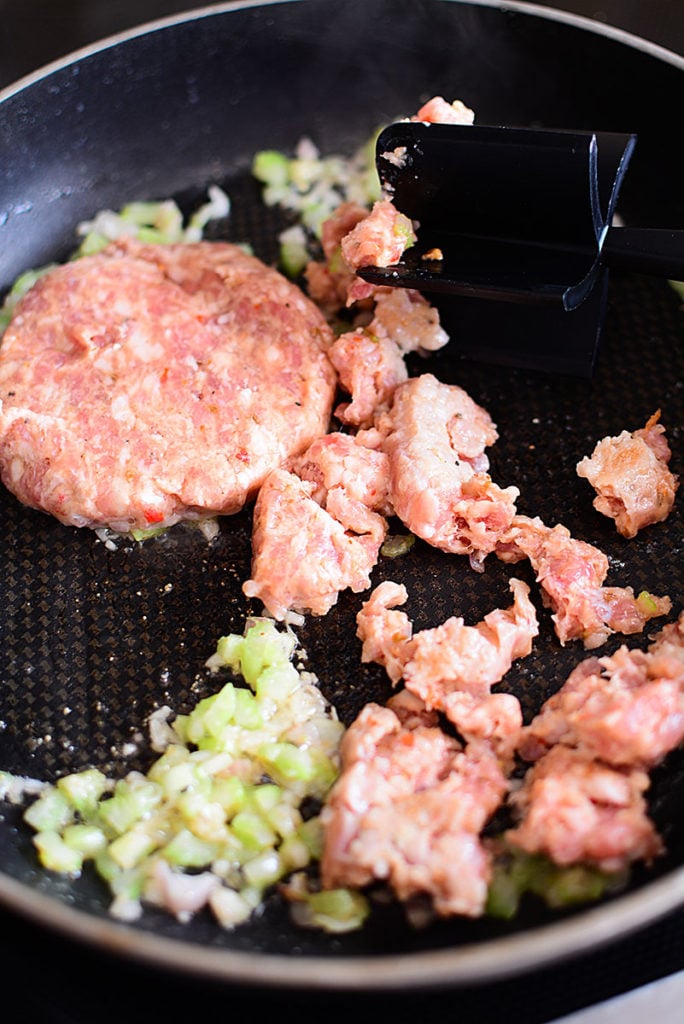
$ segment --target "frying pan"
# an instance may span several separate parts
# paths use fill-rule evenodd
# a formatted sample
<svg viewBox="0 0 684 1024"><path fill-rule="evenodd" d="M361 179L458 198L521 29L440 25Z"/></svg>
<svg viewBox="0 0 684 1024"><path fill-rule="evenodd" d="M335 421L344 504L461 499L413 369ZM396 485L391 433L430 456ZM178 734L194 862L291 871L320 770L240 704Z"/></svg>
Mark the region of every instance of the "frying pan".
<svg viewBox="0 0 684 1024"><path fill-rule="evenodd" d="M289 150L306 134L325 152L349 152L379 126L416 109L418 100L437 93L466 100L482 123L638 132L639 142L621 198L621 215L645 226L684 227L681 153L672 151L672 112L683 108L684 61L672 53L581 20L521 3L464 3L445 0L287 0L215 6L151 24L79 52L0 94L0 289L7 288L22 269L69 256L77 222L128 200L174 196L185 209L194 206L212 182L224 186L233 202L231 219L217 226L217 236L251 243L263 260L274 261L281 215L262 206L248 167L253 153L264 146ZM139 734L147 715L164 702L183 713L216 685L203 666L221 633L240 630L252 607L240 593L249 569L251 509L224 520L214 543L179 526L163 540L106 548L90 531L66 528L42 513L24 509L6 492L0 493L0 621L3 657L0 669L0 768L47 780L94 763L113 773L146 766L151 756ZM668 850L650 870L636 869L627 890L596 906L555 913L530 900L513 922L449 919L419 930L409 926L398 905L378 905L363 930L339 937L295 928L280 900L271 898L261 916L231 934L201 914L186 925L151 909L133 926L111 920L104 886L88 872L74 882L40 870L18 809L2 805L0 823L0 897L11 907L55 929L118 954L216 979L313 988L376 988L468 984L511 975L586 951L656 919L684 901L684 756L677 750L653 774L649 803ZM463 385L493 415L501 437L491 452L493 478L520 487L519 511L558 523L607 552L610 582L672 596L672 619L680 612L684 578L681 510L628 543L591 506L591 495L573 469L601 436L641 426L657 407L675 448L673 469L681 474L684 413L684 328L678 295L662 280L615 274L611 279L605 331L593 378L582 380L494 366L460 357L456 343L411 367ZM407 585L416 629L458 613L471 623L508 601L508 567L489 563L484 574L419 542L405 557L379 562L373 583L390 577ZM384 700L390 692L381 668L361 665L354 617L364 595L344 594L328 617L309 618L298 634L323 689L348 723L368 699ZM584 654L575 644L561 648L540 605L541 633L533 655L515 665L502 687L518 694L528 718ZM614 636L603 650L610 653L624 639Z"/></svg>

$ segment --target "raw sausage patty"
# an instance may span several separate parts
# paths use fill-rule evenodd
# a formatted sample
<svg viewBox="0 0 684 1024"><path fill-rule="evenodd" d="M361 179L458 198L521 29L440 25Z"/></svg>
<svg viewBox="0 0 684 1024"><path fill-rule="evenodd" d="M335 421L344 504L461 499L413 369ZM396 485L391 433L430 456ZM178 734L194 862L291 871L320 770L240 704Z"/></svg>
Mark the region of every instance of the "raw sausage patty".
<svg viewBox="0 0 684 1024"><path fill-rule="evenodd" d="M112 244L103 252L58 267L42 277L20 303L0 345L0 474L5 485L25 504L45 510L70 526L107 526L120 532L238 510L253 496L267 473L290 455L300 452L328 429L336 378L326 353L333 336L321 313L298 288L235 245L215 242L164 246L125 241Z"/></svg>

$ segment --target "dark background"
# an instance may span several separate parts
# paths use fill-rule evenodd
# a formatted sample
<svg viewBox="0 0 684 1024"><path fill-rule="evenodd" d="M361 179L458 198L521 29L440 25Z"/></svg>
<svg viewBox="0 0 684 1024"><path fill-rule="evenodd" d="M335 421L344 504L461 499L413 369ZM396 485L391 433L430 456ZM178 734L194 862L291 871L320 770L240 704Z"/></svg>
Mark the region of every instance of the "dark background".
<svg viewBox="0 0 684 1024"><path fill-rule="evenodd" d="M101 954L0 909L0 944L6 1000L17 1002L20 1018L32 1024L106 1024L110 1022L181 1021L197 1013L221 1020L246 1015L257 1022L275 1015L288 1021L302 1015L335 1019L352 1014L359 1020L426 1021L444 1017L467 1024L494 1022L540 1024L684 968L684 913L679 911L638 934L585 957L509 981L446 992L393 995L372 995L260 992L207 981L198 982ZM77 48L137 24L208 4L177 0L0 0L0 88ZM547 4L618 27L683 55L684 51L684 0L566 0L561 4Z"/></svg>
<svg viewBox="0 0 684 1024"><path fill-rule="evenodd" d="M76 0L0 0L0 88L52 60L106 36L144 22L188 10L212 5L201 0ZM680 54L684 54L684 0L565 0L561 3L549 2L541 6L556 8L598 21L634 34Z"/></svg>
<svg viewBox="0 0 684 1024"><path fill-rule="evenodd" d="M198 0L75 0L0 0L0 88L48 62L82 46L108 35L141 23L187 10L211 5ZM684 4L680 0L565 0L561 3L548 2L545 6L565 10L635 34L680 54L684 53Z"/></svg>

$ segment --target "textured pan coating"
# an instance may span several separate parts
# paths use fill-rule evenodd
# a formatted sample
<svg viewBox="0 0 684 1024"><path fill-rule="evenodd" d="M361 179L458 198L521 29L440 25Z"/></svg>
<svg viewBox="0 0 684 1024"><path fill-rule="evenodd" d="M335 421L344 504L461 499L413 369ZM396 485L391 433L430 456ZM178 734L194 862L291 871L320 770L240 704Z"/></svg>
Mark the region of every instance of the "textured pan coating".
<svg viewBox="0 0 684 1024"><path fill-rule="evenodd" d="M152 34L131 52L118 47L60 77L65 116L55 124L51 82L31 96L33 120L23 119L24 95L8 106L11 153L31 152L50 168L56 128L74 136L60 142L58 181L69 180L70 192L46 209L34 189L33 233L26 232L27 218L12 217L3 228L3 285L38 256L67 254L76 220L98 208L127 199L143 180L149 193L186 195L234 166L237 139L243 164L260 145L288 146L303 131L312 132L325 150L350 150L376 123L412 107L419 90L453 92L454 74L482 119L624 129L641 128L638 159L623 194L625 214L668 227L684 214L678 175L662 176L672 159L667 110L653 99L678 92L682 72L620 45L564 25L467 3L351 2L340 5L297 3L245 10L171 31L174 60L169 62L165 33ZM51 778L91 760L122 766L122 748L149 711L166 700L181 711L214 684L201 668L219 632L239 629L248 610L239 588L249 572L250 511L225 520L215 544L181 527L164 541L110 551L85 532L68 529L3 494L1 547L4 655L0 747L4 767ZM682 423L682 329L678 298L663 282L613 278L607 328L595 378L582 382L461 362L452 348L430 359L431 372L466 388L497 422L501 438L491 450L492 476L521 488L520 511L567 524L571 531L608 551L612 580L661 593L682 594L681 510L628 545L591 507L591 495L573 469L600 437L645 420L659 404L666 425ZM444 980L458 979L458 947L517 934L554 916L529 906L514 923L450 921L425 931L410 930L396 907L380 907L364 932L342 938L292 930L282 906L274 902L262 919L229 936L201 917L188 928L151 912L141 930L218 949L249 952L241 972L263 952L343 958L438 949L454 951ZM374 576L405 581L416 628L432 626L454 613L475 621L508 598L509 569L493 563L484 577L470 571L465 561L418 544L398 561L381 560ZM361 595L343 597L330 618L309 621L300 633L314 669L347 722L368 699L385 699L390 687L378 666L361 667L353 624ZM106 916L106 894L90 875L73 884L37 873L29 836L14 830L18 815L8 810L0 827L4 873L101 919ZM571 645L560 650L541 608L542 631L534 651L507 679L529 718L566 675L578 651ZM636 874L634 887L684 863L684 835L679 822L684 766L678 754L655 775L649 799L671 850L648 877ZM259 254L273 259L275 221L256 204L253 184L224 175L235 208L230 227L232 241L253 240ZM25 162L7 168L8 194L26 182ZM505 970L505 962L488 957L491 973ZM129 761L145 765L144 743ZM70 101L74 91L87 101L80 111ZM168 129L170 105L178 117ZM161 167L158 155L174 149ZM98 128L107 109L106 131Z"/></svg>

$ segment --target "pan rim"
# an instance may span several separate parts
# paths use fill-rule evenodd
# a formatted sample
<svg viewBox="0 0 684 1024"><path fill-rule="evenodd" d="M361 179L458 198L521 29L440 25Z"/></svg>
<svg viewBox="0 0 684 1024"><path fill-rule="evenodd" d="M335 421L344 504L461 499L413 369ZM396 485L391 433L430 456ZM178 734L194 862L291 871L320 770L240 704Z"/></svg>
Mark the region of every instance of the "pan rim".
<svg viewBox="0 0 684 1024"><path fill-rule="evenodd" d="M660 919L684 902L684 866L628 894L617 898L607 907L602 903L565 920L493 940L437 950L377 956L300 956L239 951L169 938L84 911L22 883L0 869L0 903L37 923L107 953L156 967L226 982L319 990L396 990L485 984L591 952ZM53 74L119 44L171 27L243 10L299 2L295 0L234 0L152 20L103 38L56 59L0 90L0 104ZM653 42L589 18L519 0L440 0L440 2L492 8L557 22L593 33L640 51L684 72L684 57Z"/></svg>
<svg viewBox="0 0 684 1024"><path fill-rule="evenodd" d="M56 897L37 891L0 871L0 900L11 909L47 928L103 952L149 966L215 981L321 991L396 991L479 985L505 980L533 969L546 968L562 960L589 954L615 941L617 934L622 940L646 924L654 924L684 902L684 866L638 890L615 899L608 910L602 903L566 919L497 939L436 950L373 956L295 956L219 948L163 936L74 908Z"/></svg>
<svg viewBox="0 0 684 1024"><path fill-rule="evenodd" d="M59 57L0 89L0 105L12 97L54 73L124 42L184 23L246 9L302 2L305 0L228 0L222 3L200 7L196 9L143 22L137 26L111 34ZM684 71L684 56L627 31L584 16L521 0L439 0L439 2L459 4L469 6L491 7L562 23L599 35L641 51Z"/></svg>

